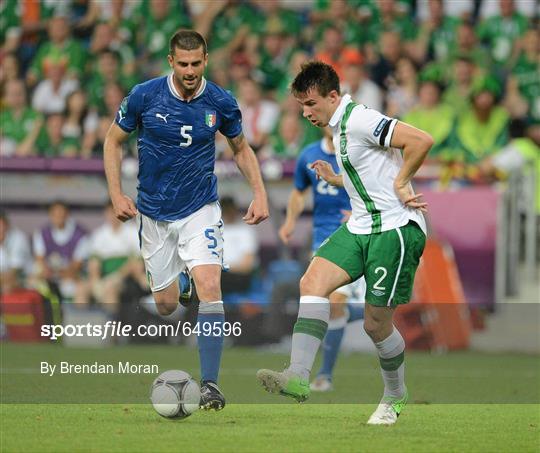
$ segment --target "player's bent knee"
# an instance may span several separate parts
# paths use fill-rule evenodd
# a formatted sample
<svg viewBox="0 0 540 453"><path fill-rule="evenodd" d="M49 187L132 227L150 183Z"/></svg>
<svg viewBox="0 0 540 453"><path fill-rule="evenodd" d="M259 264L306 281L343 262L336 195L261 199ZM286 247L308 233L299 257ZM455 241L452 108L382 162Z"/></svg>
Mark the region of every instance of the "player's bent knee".
<svg viewBox="0 0 540 453"><path fill-rule="evenodd" d="M367 317L364 321L364 329L368 336L373 339L378 337L381 330L382 330L383 324L380 322L373 319L367 319Z"/></svg>
<svg viewBox="0 0 540 453"><path fill-rule="evenodd" d="M300 291L301 295L309 295L323 297L329 297L329 292L323 286L320 281L313 273L307 272L302 277L300 280Z"/></svg>

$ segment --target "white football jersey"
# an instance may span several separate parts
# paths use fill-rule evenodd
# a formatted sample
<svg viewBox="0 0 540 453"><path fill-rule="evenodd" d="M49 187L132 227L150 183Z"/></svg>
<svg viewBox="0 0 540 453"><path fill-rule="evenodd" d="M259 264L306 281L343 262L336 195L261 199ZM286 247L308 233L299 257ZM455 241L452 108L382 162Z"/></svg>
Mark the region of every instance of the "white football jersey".
<svg viewBox="0 0 540 453"><path fill-rule="evenodd" d="M352 234L372 234L397 228L405 225L411 220L415 221L427 235L425 220L421 212L415 209L405 207L396 194L393 185L403 163L400 149L390 147L391 138L397 121L363 105L354 103L349 95L344 95L329 124L333 132L333 140L339 167L343 175L344 186L351 200L352 214L346 225Z"/></svg>

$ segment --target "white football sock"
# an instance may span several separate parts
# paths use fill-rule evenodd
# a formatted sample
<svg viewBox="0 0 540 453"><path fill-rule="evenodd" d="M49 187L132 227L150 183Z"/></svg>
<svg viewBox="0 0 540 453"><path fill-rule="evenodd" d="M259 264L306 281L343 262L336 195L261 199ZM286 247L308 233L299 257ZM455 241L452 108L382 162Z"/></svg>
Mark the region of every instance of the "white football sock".
<svg viewBox="0 0 540 453"><path fill-rule="evenodd" d="M298 318L293 331L290 371L298 375L303 379L308 379L319 347L323 339L327 329L330 310L330 303L328 298L313 296L302 296L300 300Z"/></svg>
<svg viewBox="0 0 540 453"><path fill-rule="evenodd" d="M401 398L405 394L404 373L404 357L405 343L399 331L394 327L392 334L382 341L375 344L379 356L381 367L381 372L385 387L384 392L384 397Z"/></svg>

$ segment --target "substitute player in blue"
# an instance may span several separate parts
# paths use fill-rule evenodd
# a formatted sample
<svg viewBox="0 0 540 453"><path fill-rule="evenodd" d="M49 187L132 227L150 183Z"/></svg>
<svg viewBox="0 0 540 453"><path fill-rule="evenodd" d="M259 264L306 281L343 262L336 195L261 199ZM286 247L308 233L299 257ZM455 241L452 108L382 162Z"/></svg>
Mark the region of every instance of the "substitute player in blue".
<svg viewBox="0 0 540 453"><path fill-rule="evenodd" d="M349 197L343 187L336 187L317 177L316 173L312 168L313 163L320 160L330 163L336 172L339 172L330 130L325 127L323 139L306 146L298 157L294 177L294 188L291 193L288 201L286 218L279 231L280 239L287 245L295 229L297 220L304 209L306 198L311 189L313 200L313 225L312 248L313 254L324 241L348 219L351 209ZM339 288L330 295L330 320L323 344L323 362L317 376L310 386L312 391L328 391L333 389L332 376L343 337L346 324L363 318L363 304L346 302L354 297L359 298L358 302L363 301L365 292L365 282L362 277L359 281Z"/></svg>
<svg viewBox="0 0 540 453"><path fill-rule="evenodd" d="M204 78L203 74L208 62L207 46L203 37L195 31L179 30L170 40L169 64L172 70L170 75L153 79L135 86L122 103L116 117L107 134L104 146L104 163L111 200L118 218L124 221L137 215L143 257L150 285L159 313L164 316L171 315L177 308L180 295L178 276L187 268L193 278L200 301L197 323L201 326L208 321L213 327L210 335L197 335L201 370L201 408L219 410L225 406L225 400L217 384L223 342L221 325L225 321L220 285L223 249L221 210L218 202L217 179L214 173L215 155L215 135L219 130L226 138L233 151L236 164L247 180L253 192L253 199L243 220L249 225L258 224L268 217L267 197L256 158L242 133L241 114L236 101L230 93ZM134 129L138 129L139 180L137 205L121 190L121 174L122 144Z"/></svg>

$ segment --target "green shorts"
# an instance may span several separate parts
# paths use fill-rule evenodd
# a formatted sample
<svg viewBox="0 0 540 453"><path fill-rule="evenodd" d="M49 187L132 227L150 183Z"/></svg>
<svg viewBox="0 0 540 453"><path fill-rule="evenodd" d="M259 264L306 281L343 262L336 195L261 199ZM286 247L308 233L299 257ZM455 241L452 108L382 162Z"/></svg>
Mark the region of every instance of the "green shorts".
<svg viewBox="0 0 540 453"><path fill-rule="evenodd" d="M315 255L329 260L347 272L353 281L365 275L366 285L366 302L376 306L393 306L409 302L411 296L416 270L426 242L426 236L415 222L411 221L406 225L395 229L374 234L354 234L350 232L345 224L333 233L321 246Z"/></svg>

